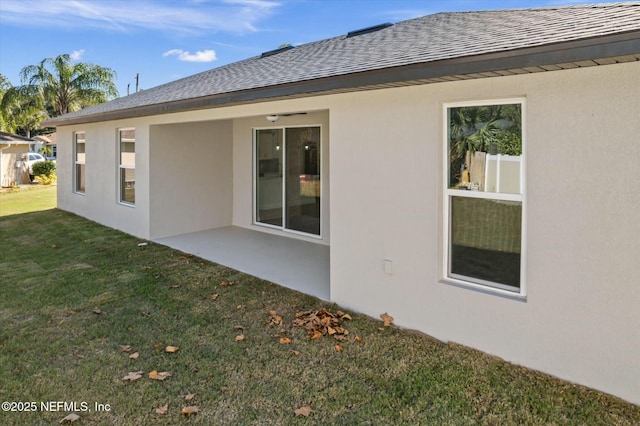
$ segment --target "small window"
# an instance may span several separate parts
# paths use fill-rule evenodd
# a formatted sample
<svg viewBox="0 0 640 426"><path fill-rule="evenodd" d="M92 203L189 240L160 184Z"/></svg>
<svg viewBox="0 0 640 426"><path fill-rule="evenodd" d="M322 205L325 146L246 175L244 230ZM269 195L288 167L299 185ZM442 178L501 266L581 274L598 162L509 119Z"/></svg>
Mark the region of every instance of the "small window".
<svg viewBox="0 0 640 426"><path fill-rule="evenodd" d="M84 194L86 189L85 184L86 151L86 143L85 132L74 132L74 162L75 166L74 171L74 191L78 193Z"/></svg>
<svg viewBox="0 0 640 426"><path fill-rule="evenodd" d="M135 200L135 129L120 129L118 134L119 138L119 183L120 203L135 205Z"/></svg>
<svg viewBox="0 0 640 426"><path fill-rule="evenodd" d="M446 125L445 150L445 167L446 171L444 208L446 221L445 238L445 270L447 279L469 284L487 286L524 295L523 270L523 209L524 193L523 118L524 100L465 104L450 104L445 106Z"/></svg>

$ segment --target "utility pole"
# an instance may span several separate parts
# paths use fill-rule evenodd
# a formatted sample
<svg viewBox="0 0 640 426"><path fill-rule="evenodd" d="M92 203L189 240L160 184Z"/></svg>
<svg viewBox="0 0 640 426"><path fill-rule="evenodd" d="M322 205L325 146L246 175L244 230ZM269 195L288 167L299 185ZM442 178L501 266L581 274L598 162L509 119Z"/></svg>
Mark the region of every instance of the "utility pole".
<svg viewBox="0 0 640 426"><path fill-rule="evenodd" d="M139 73L137 73L136 76L136 93L138 92L139 88Z"/></svg>

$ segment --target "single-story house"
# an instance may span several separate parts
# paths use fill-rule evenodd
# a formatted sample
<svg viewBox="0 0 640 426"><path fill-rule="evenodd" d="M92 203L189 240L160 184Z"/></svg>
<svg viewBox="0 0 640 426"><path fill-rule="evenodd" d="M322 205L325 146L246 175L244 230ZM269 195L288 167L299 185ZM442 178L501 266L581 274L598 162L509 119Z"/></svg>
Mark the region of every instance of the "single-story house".
<svg viewBox="0 0 640 426"><path fill-rule="evenodd" d="M46 147L50 149L50 153L46 155L47 159L56 160L57 150L56 134L54 131L53 133L38 135L33 138L36 143L30 148L34 152L40 152L41 148Z"/></svg>
<svg viewBox="0 0 640 426"><path fill-rule="evenodd" d="M436 14L357 30L325 40L275 50L47 121L45 125L58 127L58 207L142 238L163 242L226 264L291 286L375 317L387 311L396 324L491 353L504 359L640 403L640 192L637 185L640 154L640 1L597 5ZM306 289L311 281L325 290Z"/></svg>
<svg viewBox="0 0 640 426"><path fill-rule="evenodd" d="M23 164L23 158L29 151L30 146L34 143L33 139L27 138L22 136L4 132L0 132L0 187L7 187L30 182L28 168Z"/></svg>

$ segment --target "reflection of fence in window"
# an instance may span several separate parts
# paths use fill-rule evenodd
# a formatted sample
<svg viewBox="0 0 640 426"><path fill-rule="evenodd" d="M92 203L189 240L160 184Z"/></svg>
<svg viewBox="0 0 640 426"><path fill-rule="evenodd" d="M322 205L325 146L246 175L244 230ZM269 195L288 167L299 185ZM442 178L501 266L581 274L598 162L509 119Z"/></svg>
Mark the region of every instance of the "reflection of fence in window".
<svg viewBox="0 0 640 426"><path fill-rule="evenodd" d="M517 194L521 193L521 156L512 156L499 154L495 155L488 154L484 152L476 151L469 159L469 178L470 182L464 186L469 189L487 192L504 193L513 193Z"/></svg>

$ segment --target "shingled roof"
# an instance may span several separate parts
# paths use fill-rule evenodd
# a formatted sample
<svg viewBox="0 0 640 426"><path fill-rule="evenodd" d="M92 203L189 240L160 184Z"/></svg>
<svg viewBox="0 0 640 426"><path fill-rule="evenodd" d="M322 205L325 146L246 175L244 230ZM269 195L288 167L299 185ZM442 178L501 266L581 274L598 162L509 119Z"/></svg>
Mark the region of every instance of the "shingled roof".
<svg viewBox="0 0 640 426"><path fill-rule="evenodd" d="M439 13L375 28L362 34L343 35L265 54L223 66L76 112L51 119L42 124L50 126L64 125L184 111L268 100L395 86L529 73L640 60L640 1L593 5L471 12Z"/></svg>

